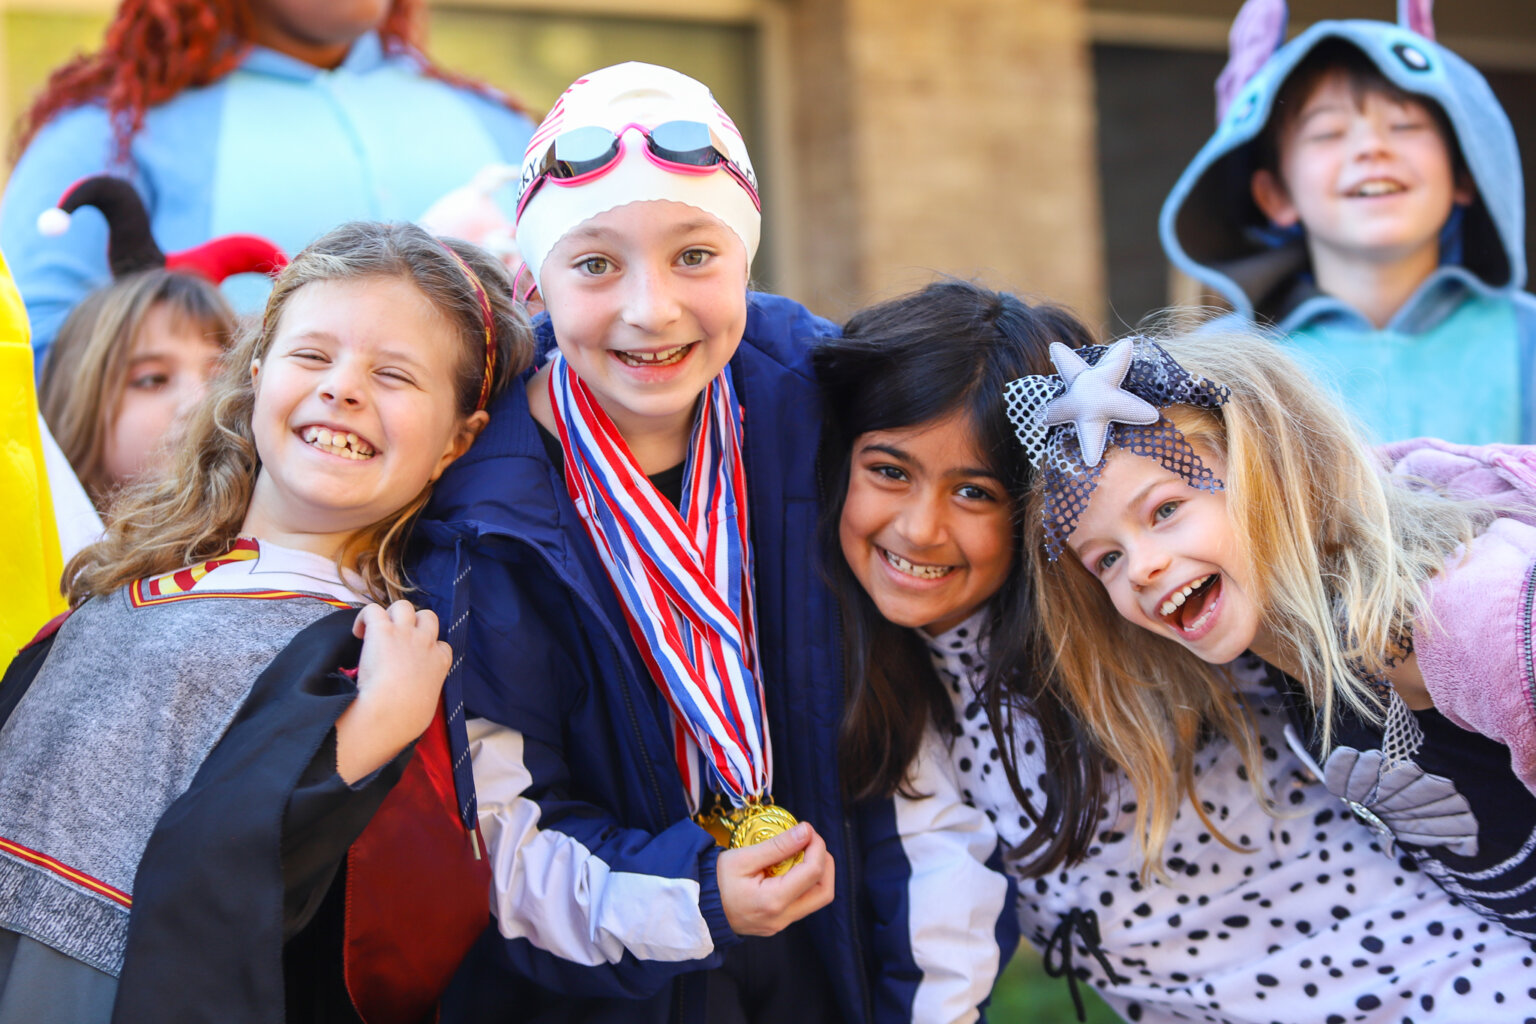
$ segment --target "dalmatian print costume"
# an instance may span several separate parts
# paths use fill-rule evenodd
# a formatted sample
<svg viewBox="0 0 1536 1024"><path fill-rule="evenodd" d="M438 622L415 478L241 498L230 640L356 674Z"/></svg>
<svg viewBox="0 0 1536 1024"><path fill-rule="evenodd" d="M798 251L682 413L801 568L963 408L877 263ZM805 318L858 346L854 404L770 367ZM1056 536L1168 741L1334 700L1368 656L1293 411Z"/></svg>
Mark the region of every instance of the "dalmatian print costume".
<svg viewBox="0 0 1536 1024"><path fill-rule="evenodd" d="M1256 802L1238 751L1227 742L1210 743L1197 757L1198 791L1207 813L1227 837L1254 852L1235 852L1216 840L1187 803L1179 813L1164 851L1170 881L1138 878L1142 861L1133 835L1135 795L1114 781L1097 838L1084 862L1038 879L1018 877L1016 906L1023 935L1082 980L1091 982L1121 1015L1132 1022L1203 1021L1231 1024L1467 1021L1536 1023L1536 952L1531 944L1454 902L1404 856L1395 856L1313 778L1284 742L1285 713L1256 660L1244 683L1256 708L1265 768L1264 786L1282 810L1272 817ZM1009 788L978 692L986 657L977 637L980 614L928 642L938 674L954 702L957 724L949 743L931 733L911 788L933 800L956 799L984 813L1005 850L1022 842L1032 825ZM1025 718L1015 734L1021 781L1039 780L1046 767L1033 721ZM1098 942L1090 949L1093 927L1082 927L1090 910L1096 915Z"/></svg>

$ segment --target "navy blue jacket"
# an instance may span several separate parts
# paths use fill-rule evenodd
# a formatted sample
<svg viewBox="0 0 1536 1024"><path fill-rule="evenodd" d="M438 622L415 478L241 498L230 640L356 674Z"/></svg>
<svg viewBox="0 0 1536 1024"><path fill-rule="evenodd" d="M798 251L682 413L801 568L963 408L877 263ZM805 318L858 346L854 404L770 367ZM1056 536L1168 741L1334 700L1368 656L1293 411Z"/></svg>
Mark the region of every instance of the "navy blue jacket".
<svg viewBox="0 0 1536 1024"><path fill-rule="evenodd" d="M418 526L413 578L435 605L457 650L452 684L462 689L487 848L496 874L499 918L467 963L446 1019L703 1021L704 971L719 966L724 948L740 940L726 924L714 875L718 848L692 821L670 739L669 714L630 637L619 602L532 419L523 386L515 386L492 405L490 424L467 455L446 472ZM837 329L788 299L752 294L744 340L730 366L744 413L744 460L748 480L761 663L775 759L774 798L823 835L837 868L836 900L795 927L826 972L839 1020L867 1020L870 1005L858 827L840 795L836 750L844 693L837 606L818 569L816 459L821 412L808 357L813 344ZM895 820L889 805L861 809L866 821ZM540 327L541 350L554 344L547 320Z"/></svg>

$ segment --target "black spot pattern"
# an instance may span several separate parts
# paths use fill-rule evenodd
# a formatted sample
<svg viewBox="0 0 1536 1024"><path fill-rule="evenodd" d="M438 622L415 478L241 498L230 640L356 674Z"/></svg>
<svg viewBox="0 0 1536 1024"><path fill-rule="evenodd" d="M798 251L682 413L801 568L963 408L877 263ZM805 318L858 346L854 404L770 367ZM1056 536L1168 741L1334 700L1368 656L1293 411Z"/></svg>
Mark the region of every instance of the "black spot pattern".
<svg viewBox="0 0 1536 1024"><path fill-rule="evenodd" d="M1124 982L1114 986L1078 939L1072 963L1125 1019L1141 1022L1203 1021L1230 1024L1313 1024L1317 1022L1536 1021L1536 986L1530 983L1534 946L1452 902L1410 859L1396 860L1315 781L1284 741L1285 716L1254 665L1239 673L1257 716L1265 760L1264 788L1281 815L1273 818L1257 803L1235 748L1212 742L1198 754L1198 792L1203 808L1225 837L1253 851L1237 852L1215 839L1188 804L1181 807L1164 853L1168 877L1143 879L1134 829L1135 797L1127 788L1112 794L1087 861L1042 878L1022 880L1017 906L1024 935L1039 948L1070 909L1098 911L1102 950ZM988 811L1004 844L1019 844L1032 827L1000 771L987 771L999 755L977 690L984 678L985 653L974 640L979 622L964 623L971 640L952 631L930 644L934 658L954 702L958 721L951 763L967 802ZM1044 768L1037 730L1025 718L1014 741L1021 780L1041 779Z"/></svg>

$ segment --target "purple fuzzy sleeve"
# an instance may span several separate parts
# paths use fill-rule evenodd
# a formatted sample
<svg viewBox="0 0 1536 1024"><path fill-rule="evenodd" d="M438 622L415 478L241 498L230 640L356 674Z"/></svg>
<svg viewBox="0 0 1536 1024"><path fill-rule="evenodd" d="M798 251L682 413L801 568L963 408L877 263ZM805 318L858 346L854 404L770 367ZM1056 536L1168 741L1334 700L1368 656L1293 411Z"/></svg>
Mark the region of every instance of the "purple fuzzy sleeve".
<svg viewBox="0 0 1536 1024"><path fill-rule="evenodd" d="M1536 662L1533 658L1533 606L1536 596L1536 527L1510 519L1501 519L1448 561L1446 571L1427 587L1429 606L1415 627L1415 648L1425 683L1438 711L1457 725L1492 738L1510 747L1512 769L1527 787L1536 793Z"/></svg>

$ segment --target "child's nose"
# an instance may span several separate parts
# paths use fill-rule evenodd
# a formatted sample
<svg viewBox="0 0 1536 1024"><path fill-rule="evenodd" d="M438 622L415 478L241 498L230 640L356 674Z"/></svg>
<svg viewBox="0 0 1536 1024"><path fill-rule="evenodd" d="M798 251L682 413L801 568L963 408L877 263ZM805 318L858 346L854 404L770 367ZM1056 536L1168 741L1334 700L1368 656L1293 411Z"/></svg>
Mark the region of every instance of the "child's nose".
<svg viewBox="0 0 1536 1024"><path fill-rule="evenodd" d="M1366 158L1382 154L1388 149L1389 129L1379 118L1358 117L1351 133L1353 143L1354 155L1358 158Z"/></svg>
<svg viewBox="0 0 1536 1024"><path fill-rule="evenodd" d="M630 272L625 297L624 320L631 325L648 333L657 333L675 321L680 316L680 304L669 274L656 268L640 268Z"/></svg>
<svg viewBox="0 0 1536 1024"><path fill-rule="evenodd" d="M339 361L332 366L321 382L320 393L325 400L352 406L360 404L363 393L363 384L361 373L345 361Z"/></svg>
<svg viewBox="0 0 1536 1024"><path fill-rule="evenodd" d="M188 379L180 391L176 414L178 420L185 419L205 397L208 389L206 380L195 375L189 375Z"/></svg>
<svg viewBox="0 0 1536 1024"><path fill-rule="evenodd" d="M926 547L935 545L942 539L944 530L943 517L935 502L924 500L915 500L904 504L898 523L898 530L902 537L915 546Z"/></svg>
<svg viewBox="0 0 1536 1024"><path fill-rule="evenodd" d="M1169 557L1162 548L1150 545L1137 545L1126 552L1129 563L1129 578L1132 584L1138 588L1143 588L1155 582L1168 567Z"/></svg>

